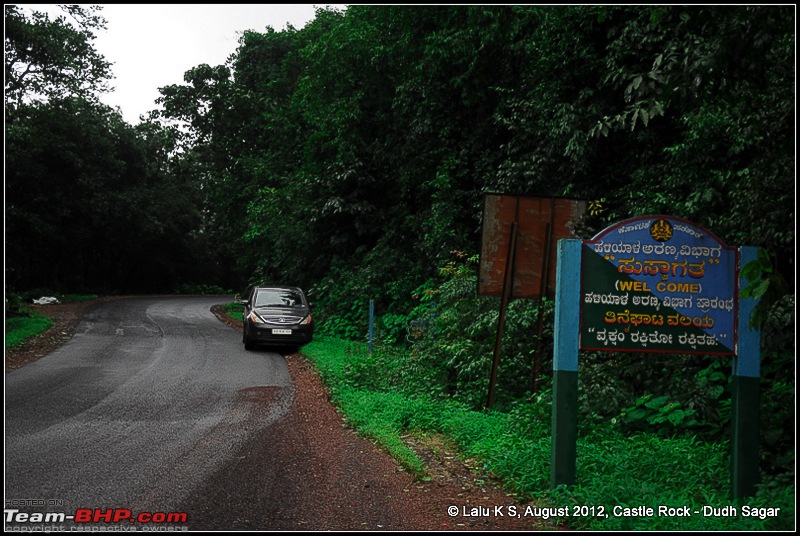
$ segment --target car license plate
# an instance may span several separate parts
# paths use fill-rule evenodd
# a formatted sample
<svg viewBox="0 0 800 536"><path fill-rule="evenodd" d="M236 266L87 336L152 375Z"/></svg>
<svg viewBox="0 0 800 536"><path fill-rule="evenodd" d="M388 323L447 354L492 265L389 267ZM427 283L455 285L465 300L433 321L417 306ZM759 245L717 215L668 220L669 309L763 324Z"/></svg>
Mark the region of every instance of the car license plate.
<svg viewBox="0 0 800 536"><path fill-rule="evenodd" d="M272 329L272 334L275 335L290 335L292 334L292 330L290 329Z"/></svg>

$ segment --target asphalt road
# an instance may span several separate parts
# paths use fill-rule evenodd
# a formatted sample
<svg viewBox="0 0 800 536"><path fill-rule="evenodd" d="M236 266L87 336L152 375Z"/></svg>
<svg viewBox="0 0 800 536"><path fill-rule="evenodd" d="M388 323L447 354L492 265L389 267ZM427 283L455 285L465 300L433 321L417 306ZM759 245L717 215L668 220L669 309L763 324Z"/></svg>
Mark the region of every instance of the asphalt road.
<svg viewBox="0 0 800 536"><path fill-rule="evenodd" d="M211 306L231 299L223 297L167 297L135 298L94 305L87 311L73 338L64 346L37 361L6 375L5 467L6 481L6 507L29 515L35 512L61 512L71 515L78 509L129 510L133 513L175 512L210 475L214 475L241 447L290 410L294 394L285 358L269 351L245 352L239 333L219 321L210 311ZM28 519L20 525L34 526Z"/></svg>

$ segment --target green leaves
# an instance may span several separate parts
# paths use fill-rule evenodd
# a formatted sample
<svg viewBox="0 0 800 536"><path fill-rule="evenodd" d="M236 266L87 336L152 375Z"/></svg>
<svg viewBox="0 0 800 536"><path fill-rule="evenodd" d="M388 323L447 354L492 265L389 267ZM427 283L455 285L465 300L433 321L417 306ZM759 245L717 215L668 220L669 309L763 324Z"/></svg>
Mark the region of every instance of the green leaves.
<svg viewBox="0 0 800 536"><path fill-rule="evenodd" d="M741 290L741 297L757 299L763 296L769 287L770 282L769 278L773 273L773 269L771 259L768 251L760 248L756 259L744 265L741 271L741 276L747 280L748 286Z"/></svg>
<svg viewBox="0 0 800 536"><path fill-rule="evenodd" d="M773 305L785 295L788 289L786 282L781 275L774 269L772 257L766 249L760 248L756 259L744 265L741 270L741 277L747 281L747 285L739 291L741 298L759 300L750 319L750 325L754 327L761 327Z"/></svg>
<svg viewBox="0 0 800 536"><path fill-rule="evenodd" d="M70 18L61 15L52 20L47 13L37 11L27 12L15 5L5 5L5 37L4 42L5 58L5 97L6 109L39 100L56 100L74 97L96 102L100 93L108 90L108 82L112 77L109 63L94 49L95 30L105 29L105 20L97 13L101 6L60 6Z"/></svg>
<svg viewBox="0 0 800 536"><path fill-rule="evenodd" d="M686 432L696 426L698 422L695 417L696 410L684 407L680 402L671 401L667 395L655 396L651 394L645 394L637 399L634 406L622 410L621 417L622 423L631 430L642 430L653 431L664 437L671 437L677 434Z"/></svg>

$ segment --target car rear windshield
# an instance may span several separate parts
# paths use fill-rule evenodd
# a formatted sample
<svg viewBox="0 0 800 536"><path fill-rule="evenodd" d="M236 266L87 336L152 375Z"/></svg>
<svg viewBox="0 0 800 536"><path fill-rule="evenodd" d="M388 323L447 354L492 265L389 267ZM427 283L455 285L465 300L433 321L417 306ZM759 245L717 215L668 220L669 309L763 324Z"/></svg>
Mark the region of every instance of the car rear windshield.
<svg viewBox="0 0 800 536"><path fill-rule="evenodd" d="M295 290L279 289L264 289L258 291L255 302L255 307L304 307L304 301L301 293Z"/></svg>

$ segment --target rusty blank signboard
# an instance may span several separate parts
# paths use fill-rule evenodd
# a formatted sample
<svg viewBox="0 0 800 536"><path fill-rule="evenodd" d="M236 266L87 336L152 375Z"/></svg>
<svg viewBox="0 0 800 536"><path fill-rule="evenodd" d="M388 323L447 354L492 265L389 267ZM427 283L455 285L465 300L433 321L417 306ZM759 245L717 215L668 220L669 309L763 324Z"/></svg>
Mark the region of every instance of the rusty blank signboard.
<svg viewBox="0 0 800 536"><path fill-rule="evenodd" d="M540 298L542 293L542 273L548 273L548 283L544 291L546 297L553 299L555 294L555 271L557 241L561 239L575 238L574 229L587 209L587 202L583 200L551 197L529 197L495 194L484 194L484 200L478 294L489 296L501 296L513 223L517 223L517 243L514 265L512 298ZM549 242L549 256L546 251Z"/></svg>

